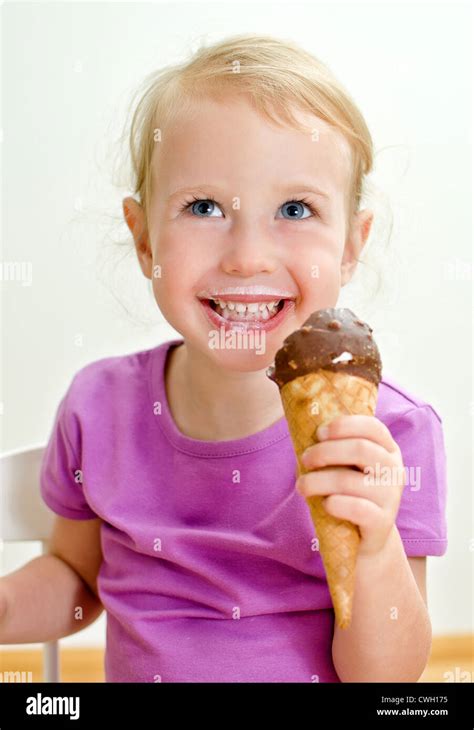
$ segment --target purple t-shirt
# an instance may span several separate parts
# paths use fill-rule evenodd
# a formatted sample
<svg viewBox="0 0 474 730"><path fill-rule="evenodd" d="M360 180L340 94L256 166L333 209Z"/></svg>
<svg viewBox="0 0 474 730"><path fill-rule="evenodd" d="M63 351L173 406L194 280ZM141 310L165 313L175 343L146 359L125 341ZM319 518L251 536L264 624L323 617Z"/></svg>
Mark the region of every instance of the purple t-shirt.
<svg viewBox="0 0 474 730"><path fill-rule="evenodd" d="M71 519L101 518L102 563L97 585L107 616L105 676L107 682L339 682L332 659L334 612L308 506L295 489L296 460L284 416L268 428L239 440L203 441L187 437L177 429L169 407L163 378L167 353L181 338L138 353L101 359L78 370L60 404L41 467L41 495L52 511ZM387 425L401 449L408 479L396 520L407 556L443 555L447 548L445 509L447 482L442 426L437 411L384 376L380 385L376 415Z"/></svg>

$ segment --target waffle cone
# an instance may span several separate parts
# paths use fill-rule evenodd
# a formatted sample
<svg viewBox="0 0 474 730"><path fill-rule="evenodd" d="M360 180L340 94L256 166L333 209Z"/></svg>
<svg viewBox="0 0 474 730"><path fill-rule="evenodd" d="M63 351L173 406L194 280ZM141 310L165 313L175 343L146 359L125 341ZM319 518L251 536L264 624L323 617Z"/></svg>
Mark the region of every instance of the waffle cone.
<svg viewBox="0 0 474 730"><path fill-rule="evenodd" d="M321 369L316 372L295 378L282 386L280 393L298 464L298 476L312 470L303 467L301 457L306 448L318 442L315 431L319 426L328 423L340 415L353 414L374 415L377 398L377 385L358 376ZM347 628L351 622L356 563L360 537L359 528L351 522L333 517L325 511L320 495L306 498L319 543L319 547L334 608L337 625L341 628Z"/></svg>

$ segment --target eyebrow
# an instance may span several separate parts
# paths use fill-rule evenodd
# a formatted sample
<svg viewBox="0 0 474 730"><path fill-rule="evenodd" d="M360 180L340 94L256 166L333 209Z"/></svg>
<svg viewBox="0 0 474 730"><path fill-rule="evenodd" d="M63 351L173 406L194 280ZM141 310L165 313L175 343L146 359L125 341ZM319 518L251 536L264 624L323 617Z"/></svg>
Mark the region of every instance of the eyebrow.
<svg viewBox="0 0 474 730"><path fill-rule="evenodd" d="M173 191L167 198L168 201L173 197L179 194L182 194L186 192L191 193L203 193L207 190L212 190L216 191L219 190L219 186L215 186L207 183L195 185L192 184L181 187Z"/></svg>
<svg viewBox="0 0 474 730"><path fill-rule="evenodd" d="M316 187L313 184L303 181L297 181L281 186L277 185L273 188L282 192L283 193L289 193L295 190L306 191L311 192L322 197L329 199L330 198L330 194Z"/></svg>
<svg viewBox="0 0 474 730"><path fill-rule="evenodd" d="M273 190L282 192L283 193L289 193L296 190L311 192L316 195L323 197L329 200L331 196L326 192L305 181L295 182L281 186L278 184L273 186ZM184 186L173 191L166 199L169 200L175 196L186 192L193 193L205 193L206 190L211 190L218 191L220 187L205 183L204 184Z"/></svg>

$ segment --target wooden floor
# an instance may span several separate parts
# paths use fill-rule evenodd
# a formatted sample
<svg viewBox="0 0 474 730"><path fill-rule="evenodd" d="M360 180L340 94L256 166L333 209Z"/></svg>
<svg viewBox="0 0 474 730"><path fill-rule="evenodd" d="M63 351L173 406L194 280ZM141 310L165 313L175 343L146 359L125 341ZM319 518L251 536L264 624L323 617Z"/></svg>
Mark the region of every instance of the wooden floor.
<svg viewBox="0 0 474 730"><path fill-rule="evenodd" d="M474 682L474 661L473 657L474 635L456 636L437 637L433 638L431 657L419 682L444 682L448 681L463 682ZM104 652L100 649L79 649L63 648L60 652L61 674L61 682L104 682L103 660ZM0 656L0 672L32 672L31 678L33 682L42 681L42 654L40 650L19 651L8 651L2 650Z"/></svg>

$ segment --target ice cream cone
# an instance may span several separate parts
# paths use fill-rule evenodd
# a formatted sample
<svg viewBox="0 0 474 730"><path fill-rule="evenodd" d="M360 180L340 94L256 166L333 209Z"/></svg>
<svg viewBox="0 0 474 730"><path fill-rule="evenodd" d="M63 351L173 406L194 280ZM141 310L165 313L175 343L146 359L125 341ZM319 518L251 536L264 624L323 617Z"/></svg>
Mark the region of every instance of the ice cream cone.
<svg viewBox="0 0 474 730"><path fill-rule="evenodd" d="M323 369L289 381L281 388L280 393L297 460L299 475L308 471L301 462L301 456L306 449L317 442L316 429L321 425L327 424L339 415L350 414L374 415L377 397L377 385L357 376ZM351 620L357 555L360 536L358 527L349 521L337 519L325 511L321 496L313 496L306 499L312 518L335 612L336 622L342 628L348 628Z"/></svg>
<svg viewBox="0 0 474 730"><path fill-rule="evenodd" d="M375 415L378 387L381 377L381 362L377 346L372 337L372 329L347 309L326 308L313 313L300 328L287 337L275 357L275 364L267 370L267 376L278 384L285 414L297 461L297 476L308 472L301 462L303 452L318 441L316 431L319 426L328 424L338 416L350 414ZM320 495L306 498L319 543L319 547L334 608L337 626L347 629L351 621L357 556L360 538L359 528L351 522L333 517L325 509ZM328 468L348 468L342 465Z"/></svg>

